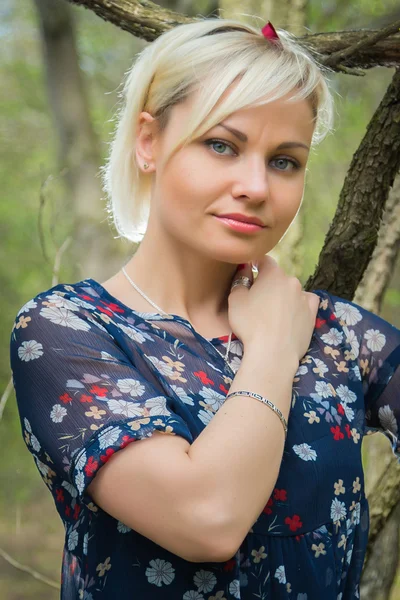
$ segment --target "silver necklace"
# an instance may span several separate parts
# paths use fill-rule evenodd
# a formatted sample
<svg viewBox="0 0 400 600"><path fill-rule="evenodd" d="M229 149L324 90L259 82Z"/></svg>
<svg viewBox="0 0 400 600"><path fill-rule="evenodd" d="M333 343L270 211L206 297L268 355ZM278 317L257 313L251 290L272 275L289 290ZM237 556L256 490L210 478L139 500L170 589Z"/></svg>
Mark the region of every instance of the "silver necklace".
<svg viewBox="0 0 400 600"><path fill-rule="evenodd" d="M155 308L161 313L166 315L170 314L164 311L159 307L139 288L133 281L127 273L124 266L122 267L122 271L127 279L140 295L144 298ZM223 358L225 362L229 365L228 357L231 344L232 336L232 330L229 335L228 345L225 356L215 348L214 344L211 344L218 353Z"/></svg>

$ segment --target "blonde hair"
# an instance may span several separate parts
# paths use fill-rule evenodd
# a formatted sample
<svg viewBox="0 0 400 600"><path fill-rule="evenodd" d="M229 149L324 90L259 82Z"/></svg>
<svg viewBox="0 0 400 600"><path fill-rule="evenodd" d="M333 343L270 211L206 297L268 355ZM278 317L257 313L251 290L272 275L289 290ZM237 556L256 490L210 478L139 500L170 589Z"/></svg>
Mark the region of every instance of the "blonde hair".
<svg viewBox="0 0 400 600"><path fill-rule="evenodd" d="M123 104L116 114L117 124L106 164L100 168L103 188L107 196L107 211L111 216L118 235L136 243L141 241L146 230L150 209L152 177L141 172L137 164L135 153L135 139L140 113L145 110L157 119L160 134L165 130L172 106L185 101L193 92L199 92L185 130L165 161L187 144L198 138L232 113L240 109L259 106L283 97L295 88L299 91L290 98L296 100L307 98L312 104L315 126L311 146L320 142L333 128L333 100L325 74L329 72L285 30L277 29L280 43L266 39L258 28L235 20L216 17L179 25L164 33L141 51L125 76L122 94ZM219 106L214 110L227 88L238 79L238 84Z"/></svg>

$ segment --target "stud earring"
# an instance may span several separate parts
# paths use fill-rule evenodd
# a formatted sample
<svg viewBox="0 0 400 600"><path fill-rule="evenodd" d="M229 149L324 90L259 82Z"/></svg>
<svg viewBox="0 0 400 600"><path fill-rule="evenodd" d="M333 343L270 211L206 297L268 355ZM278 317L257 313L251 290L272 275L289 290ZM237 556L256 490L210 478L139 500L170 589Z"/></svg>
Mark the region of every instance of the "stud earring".
<svg viewBox="0 0 400 600"><path fill-rule="evenodd" d="M143 164L144 169L147 169L149 166L146 162Z"/></svg>

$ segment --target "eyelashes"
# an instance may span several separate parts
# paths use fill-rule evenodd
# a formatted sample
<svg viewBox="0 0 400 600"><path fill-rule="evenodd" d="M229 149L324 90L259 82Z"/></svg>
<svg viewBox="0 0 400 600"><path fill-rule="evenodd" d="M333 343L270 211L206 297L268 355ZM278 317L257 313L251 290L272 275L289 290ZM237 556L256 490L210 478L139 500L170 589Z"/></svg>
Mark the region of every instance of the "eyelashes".
<svg viewBox="0 0 400 600"><path fill-rule="evenodd" d="M282 156L276 158L272 161L286 161L292 165L292 169L288 170L288 169L278 169L278 171L287 172L299 170L301 167L300 163L294 159L287 157ZM218 143L224 146L228 147L236 153L234 146L230 143L224 140L216 138L212 138L203 142L210 150L213 145ZM228 155L217 152L214 151L214 154L221 156L231 156L233 155Z"/></svg>

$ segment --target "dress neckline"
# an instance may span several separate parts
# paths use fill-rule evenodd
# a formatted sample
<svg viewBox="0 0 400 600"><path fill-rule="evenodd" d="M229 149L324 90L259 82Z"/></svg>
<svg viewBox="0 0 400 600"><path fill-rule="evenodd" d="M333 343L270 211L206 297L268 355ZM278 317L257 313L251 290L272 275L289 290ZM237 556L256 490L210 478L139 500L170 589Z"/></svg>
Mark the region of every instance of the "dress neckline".
<svg viewBox="0 0 400 600"><path fill-rule="evenodd" d="M159 317L161 321L164 316L162 313L136 311L111 294L103 285L93 278L86 278L80 283L88 283L98 292L101 297L105 297L112 303L121 306L126 312L131 313L145 320L146 318ZM224 335L211 338L205 338L201 336L209 342L219 342L226 343L229 339L229 334ZM190 328L200 335L189 321L183 317L169 312L168 315L190 326ZM232 337L232 341L237 340L237 337L233 332Z"/></svg>

